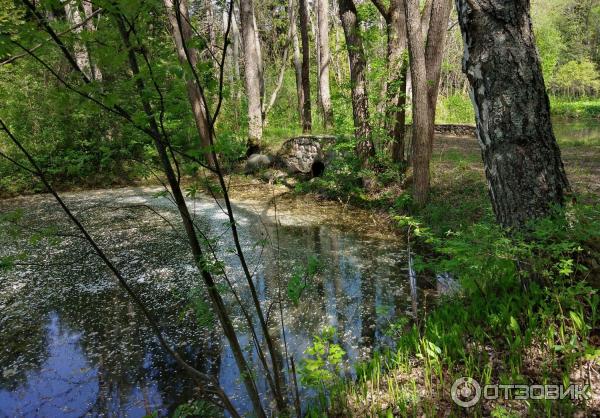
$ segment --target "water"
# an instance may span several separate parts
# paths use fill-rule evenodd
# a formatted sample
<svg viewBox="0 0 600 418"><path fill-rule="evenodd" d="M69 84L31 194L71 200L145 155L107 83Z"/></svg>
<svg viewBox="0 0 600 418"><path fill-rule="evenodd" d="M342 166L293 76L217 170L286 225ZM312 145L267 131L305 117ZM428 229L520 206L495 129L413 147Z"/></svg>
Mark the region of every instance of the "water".
<svg viewBox="0 0 600 418"><path fill-rule="evenodd" d="M600 146L600 120L585 120L575 121L556 118L553 121L553 127L555 135L561 146L577 147L578 146L592 146L596 147Z"/></svg>
<svg viewBox="0 0 600 418"><path fill-rule="evenodd" d="M0 271L0 417L113 416L141 417L154 411L163 416L173 412L176 406L196 396L192 383L162 351L139 312L48 195L0 201L0 213L5 214L20 208L23 216L15 221L19 228L5 224L0 235L0 256L15 256L17 266L9 271ZM352 377L352 363L366 357L377 345L389 343L384 331L398 315L413 315L406 257L401 241L352 231L342 224L321 224L322 214L316 216L285 214L277 227L271 216L260 216L239 207L235 210L251 268L256 270L256 285L278 343L282 343L278 314L272 303L282 282L282 294L287 294L286 284L295 273L301 273L311 258L318 259L322 269L310 279L297 307L286 297L284 316L289 353L298 363L313 337L327 325L337 328L337 341L347 353L345 373ZM166 197L154 197L154 189L121 189L67 194L66 200L158 318L170 340L195 367L216 377L242 412L249 408L231 351L203 302L197 314L189 305L193 295L203 295L201 281L193 265L173 206ZM225 215L208 197L189 202L200 228L216 240L217 251L227 264L227 273L244 302L249 300L236 257L229 251L232 245ZM229 293L224 293L243 346L247 347L250 363L258 365L247 332ZM265 392L265 380L259 378L259 387Z"/></svg>

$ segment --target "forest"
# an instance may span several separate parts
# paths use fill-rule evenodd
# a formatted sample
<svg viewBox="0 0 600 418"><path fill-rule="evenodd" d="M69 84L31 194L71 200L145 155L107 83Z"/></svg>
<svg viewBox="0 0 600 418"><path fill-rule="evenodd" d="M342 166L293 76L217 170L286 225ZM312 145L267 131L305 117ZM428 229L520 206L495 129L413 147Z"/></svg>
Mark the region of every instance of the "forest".
<svg viewBox="0 0 600 418"><path fill-rule="evenodd" d="M600 0L0 0L0 417L278 417L597 416L600 409Z"/></svg>

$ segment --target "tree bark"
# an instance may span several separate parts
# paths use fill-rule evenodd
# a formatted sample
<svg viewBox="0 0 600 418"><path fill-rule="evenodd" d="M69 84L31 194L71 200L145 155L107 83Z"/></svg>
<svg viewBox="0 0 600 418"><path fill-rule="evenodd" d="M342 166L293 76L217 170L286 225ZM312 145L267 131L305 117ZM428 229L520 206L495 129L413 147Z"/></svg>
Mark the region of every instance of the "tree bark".
<svg viewBox="0 0 600 418"><path fill-rule="evenodd" d="M300 27L302 47L302 78L303 100L303 124L302 128L304 133L310 132L312 128L311 107L310 82L310 57L308 28L309 24L308 19L308 10L306 0L299 0L299 5Z"/></svg>
<svg viewBox="0 0 600 418"><path fill-rule="evenodd" d="M262 137L263 124L262 117L262 105L260 55L257 46L257 35L255 30L254 9L252 0L240 0L240 16L242 33L245 64L245 79L246 93L248 100L248 114L249 124L247 148L248 148L248 155L259 151Z"/></svg>
<svg viewBox="0 0 600 418"><path fill-rule="evenodd" d="M257 52L258 60L259 77L260 89L261 101L262 99L264 102L265 94L264 66L264 61L263 61L261 44L260 39L260 35L256 19L256 14L253 6L252 13L252 22L254 29L255 47Z"/></svg>
<svg viewBox="0 0 600 418"><path fill-rule="evenodd" d="M463 69L470 83L472 100L476 115L477 129L493 209L500 224L506 227L522 227L527 221L548 215L553 205L562 204L569 187L558 146L552 129L549 100L547 96L531 23L528 0L516 0L509 2L498 0L456 0L464 47Z"/></svg>
<svg viewBox="0 0 600 418"><path fill-rule="evenodd" d="M218 61L214 58L216 58L216 26L215 15L213 5L213 0L205 0L205 12L208 34L208 39L209 43L208 48L211 59L212 66L215 71L218 71Z"/></svg>
<svg viewBox="0 0 600 418"><path fill-rule="evenodd" d="M207 117L207 111L202 100L200 89L193 78L187 77L186 84L186 88L194 119L197 128L200 134L202 148L205 160L210 167L214 165L211 151L210 134ZM189 24L189 14L187 0L178 0L179 8L182 17L181 30L178 24L175 12L173 0L163 0L171 27L172 35L176 48L179 61L182 65L187 66L187 60L184 43L189 46L192 34L192 29ZM198 61L198 51L194 48L188 46L188 52L190 56L190 61L192 65L196 65Z"/></svg>
<svg viewBox="0 0 600 418"><path fill-rule="evenodd" d="M230 69L229 72L229 80L231 87L231 94L230 96L233 102L233 108L236 126L239 124L239 108L241 100L241 96L239 87L240 75L240 69L239 62L240 56L239 51L240 37L235 10L235 7L231 19L231 27L230 32L231 44L228 50L228 56ZM223 33L225 33L228 23L228 14L223 12Z"/></svg>
<svg viewBox="0 0 600 418"><path fill-rule="evenodd" d="M405 11L406 15L412 85L413 92L412 96L413 110L412 145L413 187L413 196L415 203L419 206L424 205L427 200L430 180L429 165L430 157L429 144L430 138L433 134L433 128L429 122L429 108L427 79L424 44L423 43L422 26L420 22L419 0L405 0Z"/></svg>
<svg viewBox="0 0 600 418"><path fill-rule="evenodd" d="M438 95L441 75L441 68L446 40L448 23L452 7L452 0L434 0L431 9L431 13L425 50L426 69L428 85L429 117L429 123L431 126L431 136L429 140L429 153L432 154L437 99Z"/></svg>
<svg viewBox="0 0 600 418"><path fill-rule="evenodd" d="M303 108L304 100L302 84L302 72L299 42L297 31L297 24L295 10L295 4L294 0L289 0L288 7L288 14L290 23L293 52L293 62L295 73L298 108L298 114L299 120L302 126L304 125L303 120Z"/></svg>
<svg viewBox="0 0 600 418"><path fill-rule="evenodd" d="M96 31L93 21L91 17L93 14L93 4L89 1L85 0L82 2L84 13L84 15L87 20L84 26L88 32L92 33ZM89 47L86 47L88 54L88 58L90 62L91 72L92 78L97 81L101 81L103 77L102 76L102 72L97 64L92 58Z"/></svg>
<svg viewBox="0 0 600 418"><path fill-rule="evenodd" d="M387 40L387 65L388 79L386 86L385 127L392 141L391 155L394 162L404 162L404 152L406 116L406 94L408 62L406 32L406 21L404 7L404 0L391 0L389 7L385 6L381 0L372 0L373 4L377 7L386 22Z"/></svg>
<svg viewBox="0 0 600 418"><path fill-rule="evenodd" d="M74 54L77 64L83 73L90 79L92 79L91 67L90 62L89 52L86 47L81 41L77 40L74 44ZM79 36L83 29L81 25L83 21L77 2L73 0L68 0L64 5L65 12L68 20L72 26L78 26L72 31L75 35Z"/></svg>
<svg viewBox="0 0 600 418"><path fill-rule="evenodd" d="M317 19L319 46L319 86L321 106L323 114L324 129L330 129L333 124L333 113L331 101L329 75L329 69L331 58L329 43L329 0L317 0Z"/></svg>
<svg viewBox="0 0 600 418"><path fill-rule="evenodd" d="M368 96L366 80L366 63L360 30L358 17L356 8L353 0L339 0L339 12L346 41L349 59L351 83L353 115L355 131L355 134L358 140L356 151L364 166L368 165L368 158L376 153L371 136L371 129L369 119Z"/></svg>

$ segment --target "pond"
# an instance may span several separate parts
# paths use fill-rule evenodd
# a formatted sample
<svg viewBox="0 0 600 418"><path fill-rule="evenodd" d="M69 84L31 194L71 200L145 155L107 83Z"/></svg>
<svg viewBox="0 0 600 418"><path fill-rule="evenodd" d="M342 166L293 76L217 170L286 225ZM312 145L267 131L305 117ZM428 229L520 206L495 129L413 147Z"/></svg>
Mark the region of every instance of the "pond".
<svg viewBox="0 0 600 418"><path fill-rule="evenodd" d="M0 257L14 256L14 268L0 271L0 417L113 416L141 417L151 413L168 416L180 404L197 396L189 379L161 349L142 316L48 194L0 201L0 214L16 213L12 221L4 224L0 236ZM385 332L398 316L414 315L415 288L410 285L403 241L348 228L339 212L338 223L321 223L322 214L315 216L284 214L275 222L273 216L236 206L237 222L264 309L271 315L272 330L279 345L283 340L273 304L280 289L285 296L288 282L295 276L302 278L308 264L319 265L306 281L306 287L297 303L286 297L283 303L286 341L289 353L298 363L315 335L328 325L335 328L337 341L346 352L344 372L352 376L352 365L388 339ZM249 407L232 354L202 298L200 278L192 262L173 204L155 188L127 188L64 194L66 201L157 317L170 340L193 366L216 377L241 412L248 412ZM226 215L212 199L204 197L188 201L199 227L214 239L230 277L244 302L248 301L237 258L230 250L232 246ZM241 315L230 294L224 291L240 340L252 365L258 366ZM259 377L258 384L264 394L266 383Z"/></svg>
<svg viewBox="0 0 600 418"><path fill-rule="evenodd" d="M561 146L577 147L578 146L600 146L600 120L582 119L584 120L572 120L556 118L553 121L553 127L555 135Z"/></svg>

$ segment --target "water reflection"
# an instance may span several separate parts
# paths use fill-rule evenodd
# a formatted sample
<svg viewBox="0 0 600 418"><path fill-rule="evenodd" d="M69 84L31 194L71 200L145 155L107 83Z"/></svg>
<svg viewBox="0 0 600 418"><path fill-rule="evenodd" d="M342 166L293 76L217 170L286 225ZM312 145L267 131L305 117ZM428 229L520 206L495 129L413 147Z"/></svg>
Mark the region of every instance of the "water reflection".
<svg viewBox="0 0 600 418"><path fill-rule="evenodd" d="M161 351L139 313L80 239L70 235L53 245L47 238L34 242L1 234L0 239L0 256L28 253L30 257L13 271L0 273L0 416L143 416L153 411L165 415L173 412L176 406L196 396L192 384ZM238 220L242 231L242 241L256 270L256 285L264 307L270 314L270 325L281 346L281 359L285 358L278 309L270 309L278 293L286 294L286 284L293 272L305 265L311 257L317 257L323 267L310 281L298 305L288 302L284 304L285 337L289 355L298 361L314 337L326 324L336 327L339 342L347 353L349 364L365 356L378 345L386 342L385 331L393 318L411 312L410 290L407 279L405 255L398 242L356 235L341 228L321 225L300 226L265 223L249 212L239 210ZM232 353L214 323L199 324L195 312L189 305L189 296L201 286L180 231L173 229L144 205L150 206L177 226L177 215L167 200L154 198L147 191L125 190L70 194L68 201L157 316L172 342L192 364L217 378L242 412L248 408ZM218 240L217 249L228 265L228 273L243 300L248 301L227 231L226 218L216 205L208 201L197 201L193 204L196 220ZM38 196L0 202L0 212L23 207L25 216L18 222L30 230L54 224L69 234L75 233L48 197ZM238 309L232 306L241 343L247 350L249 361L260 369ZM259 372L258 384L263 393L268 389ZM224 297L231 302L231 294Z"/></svg>

